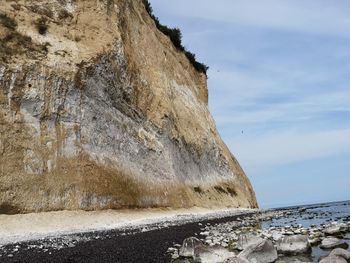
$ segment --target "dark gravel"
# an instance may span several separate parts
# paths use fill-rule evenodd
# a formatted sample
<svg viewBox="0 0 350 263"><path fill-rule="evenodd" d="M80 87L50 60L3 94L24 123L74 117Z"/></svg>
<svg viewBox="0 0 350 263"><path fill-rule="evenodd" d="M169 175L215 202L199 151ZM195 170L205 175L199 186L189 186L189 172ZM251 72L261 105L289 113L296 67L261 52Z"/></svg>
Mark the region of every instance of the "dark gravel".
<svg viewBox="0 0 350 263"><path fill-rule="evenodd" d="M51 249L45 252L40 249L21 249L17 252L13 253L13 257L8 257L8 255L3 255L0 259L0 263L15 262L27 263L44 262L55 262L59 263L66 262L117 262L126 263L130 262L145 263L150 262L165 263L170 262L170 256L166 254L167 249L177 243L181 244L184 239L197 233L200 233L201 226L197 222L178 226L172 226L167 228L159 229L147 232L129 233L125 233L118 231L110 231L97 234L108 237L98 240L94 240L78 243L75 247L58 250ZM226 222L235 220L238 217L242 218L242 215L219 219L200 221L204 225L208 223L213 224ZM25 247L29 244L39 245L44 241L16 244L4 248L11 249L18 245ZM86 233L85 236L92 235L96 235L97 233Z"/></svg>

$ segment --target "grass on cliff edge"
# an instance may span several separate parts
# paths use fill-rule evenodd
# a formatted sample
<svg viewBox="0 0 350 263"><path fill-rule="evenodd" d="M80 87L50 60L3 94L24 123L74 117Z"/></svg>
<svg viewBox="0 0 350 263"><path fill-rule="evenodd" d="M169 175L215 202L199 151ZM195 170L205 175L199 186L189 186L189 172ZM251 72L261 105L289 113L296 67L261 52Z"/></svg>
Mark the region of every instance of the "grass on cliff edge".
<svg viewBox="0 0 350 263"><path fill-rule="evenodd" d="M158 18L153 14L153 10L151 5L148 0L143 0L144 5L146 9L146 10L155 23L157 28L164 34L168 36L176 48L184 53L188 59L195 68L198 71L203 73L207 75L207 71L209 67L203 63L198 62L196 58L195 54L192 53L185 48L182 43L182 35L180 29L176 28L170 28L166 26L161 24Z"/></svg>

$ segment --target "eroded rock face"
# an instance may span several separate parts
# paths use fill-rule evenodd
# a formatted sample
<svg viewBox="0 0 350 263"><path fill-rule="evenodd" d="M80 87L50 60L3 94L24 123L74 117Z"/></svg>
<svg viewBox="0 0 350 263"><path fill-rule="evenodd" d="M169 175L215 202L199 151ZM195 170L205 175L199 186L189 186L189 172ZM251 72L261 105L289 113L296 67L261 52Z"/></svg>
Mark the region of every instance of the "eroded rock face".
<svg viewBox="0 0 350 263"><path fill-rule="evenodd" d="M50 0L4 1L0 7L0 13L5 14L0 21L0 132L0 212L23 212L65 209L96 209L134 207L169 207L208 206L257 207L255 195L249 182L242 169L218 135L214 122L208 110L206 76L196 71L183 53L177 50L168 38L156 29L153 21L145 10L141 0L88 1ZM38 28L38 21L44 21L45 30Z"/></svg>

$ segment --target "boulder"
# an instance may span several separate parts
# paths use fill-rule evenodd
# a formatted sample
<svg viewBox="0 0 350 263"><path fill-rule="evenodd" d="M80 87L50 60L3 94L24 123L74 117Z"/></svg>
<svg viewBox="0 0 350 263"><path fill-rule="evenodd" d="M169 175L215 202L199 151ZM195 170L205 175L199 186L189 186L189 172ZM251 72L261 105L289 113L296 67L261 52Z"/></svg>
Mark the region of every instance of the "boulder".
<svg viewBox="0 0 350 263"><path fill-rule="evenodd" d="M339 256L347 260L348 261L350 261L350 252L344 249L340 248L337 248L333 250L330 254L330 255Z"/></svg>
<svg viewBox="0 0 350 263"><path fill-rule="evenodd" d="M341 235L341 227L338 225L333 225L325 229L324 230L323 232L327 235L330 236L336 236Z"/></svg>
<svg viewBox="0 0 350 263"><path fill-rule="evenodd" d="M228 259L235 257L235 253L231 252L224 248L220 246L213 246L209 247L202 245L200 245L195 247L194 258L194 263L221 263Z"/></svg>
<svg viewBox="0 0 350 263"><path fill-rule="evenodd" d="M239 236L237 244L237 249L239 250L243 250L249 246L255 244L259 243L259 242L263 241L263 239L255 234L251 233L247 233L249 234L243 234Z"/></svg>
<svg viewBox="0 0 350 263"><path fill-rule="evenodd" d="M330 255L320 261L320 263L345 263L350 262L350 252L346 250L339 248L335 249L330 253Z"/></svg>
<svg viewBox="0 0 350 263"><path fill-rule="evenodd" d="M328 237L323 240L320 246L320 248L325 249L342 248L348 249L348 245L344 240L333 237Z"/></svg>
<svg viewBox="0 0 350 263"><path fill-rule="evenodd" d="M276 261L275 263L309 263L313 262L309 259L304 258L286 257L288 258L283 258Z"/></svg>
<svg viewBox="0 0 350 263"><path fill-rule="evenodd" d="M244 249L238 256L240 258L246 259L250 262L261 263L270 263L276 261L278 257L277 251L272 242L273 241L267 240L263 240L258 243L254 244L253 244Z"/></svg>
<svg viewBox="0 0 350 263"><path fill-rule="evenodd" d="M338 256L331 255L321 260L320 263L348 263L348 261L347 260L343 258Z"/></svg>
<svg viewBox="0 0 350 263"><path fill-rule="evenodd" d="M271 232L272 238L274 241L277 241L283 237L283 236L279 231L275 230Z"/></svg>
<svg viewBox="0 0 350 263"><path fill-rule="evenodd" d="M182 257L194 257L195 253L195 248L198 246L203 246L203 243L197 238L193 237L189 237L184 240L182 245L179 251L179 256Z"/></svg>
<svg viewBox="0 0 350 263"><path fill-rule="evenodd" d="M231 258L225 261L224 263L250 263L247 259L240 257L233 257L235 258Z"/></svg>
<svg viewBox="0 0 350 263"><path fill-rule="evenodd" d="M304 235L295 235L291 236L287 236L282 238L278 240L277 244L277 248L278 252L284 254L289 255L293 255L305 253L310 252L310 246L308 238L308 236Z"/></svg>

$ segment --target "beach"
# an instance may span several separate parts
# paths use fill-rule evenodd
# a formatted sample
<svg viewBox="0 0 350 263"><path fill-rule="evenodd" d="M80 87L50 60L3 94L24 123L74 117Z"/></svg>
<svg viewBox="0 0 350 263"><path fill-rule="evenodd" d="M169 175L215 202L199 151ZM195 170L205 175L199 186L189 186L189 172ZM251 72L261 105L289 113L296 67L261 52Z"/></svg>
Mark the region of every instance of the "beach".
<svg viewBox="0 0 350 263"><path fill-rule="evenodd" d="M121 211L110 210L106 211L90 212L77 211L73 212L67 211L20 215L0 215L0 262L140 262L139 259L143 259L147 262L166 262L170 261L170 255L165 253L168 247L176 243L181 243L184 238L200 230L199 222L214 224L233 220L238 216L254 213L258 210L244 209L213 209L194 208L190 209L152 209L136 211L125 210Z"/></svg>
<svg viewBox="0 0 350 263"><path fill-rule="evenodd" d="M263 210L231 209L212 211L197 208L186 210L152 211L126 212L114 211L96 212L56 212L46 215L46 222L51 221L50 232L48 225L41 227L47 231L34 234L34 229L40 229L38 217L32 224L33 238L28 238L29 229L20 235L9 237L9 229L6 244L2 235L3 243L0 249L0 262L162 262L192 262L190 258L179 257L179 253L184 240L193 237L198 238L207 248L220 248L229 250L236 255L240 253L239 246L247 246L252 244L242 243L242 235L248 241L252 236L273 242L278 246L281 238L288 238L296 236L307 236L308 250L301 253L297 252L293 255L283 255L279 250L279 257L277 262L318 262L319 258L328 255L334 247L322 248L323 241L336 235L346 248L350 245L350 202L332 203ZM24 222L22 217L30 217L30 215L16 215L18 222ZM95 218L95 224L88 227L91 222L91 218ZM29 226L17 229L17 233ZM2 232L7 227L1 224ZM112 218L120 218L114 222ZM62 225L66 228L58 230ZM59 221L66 217L66 221ZM5 221L1 215L0 220ZM6 216L8 220L12 216Z"/></svg>

